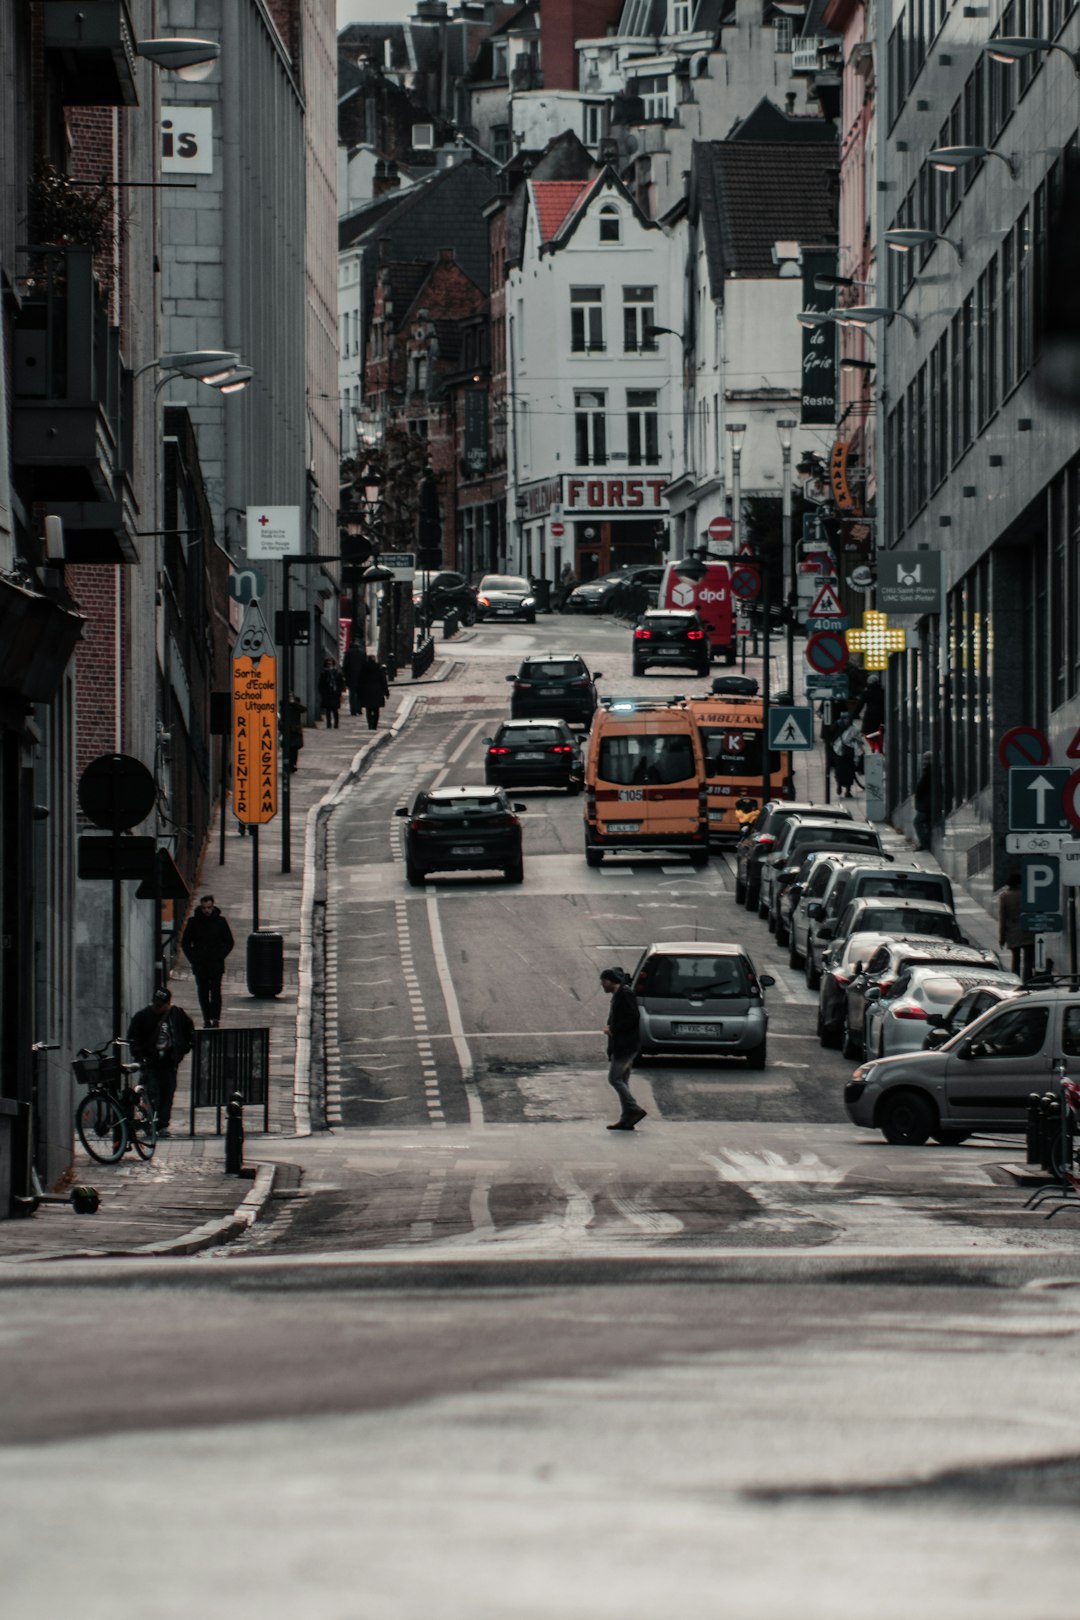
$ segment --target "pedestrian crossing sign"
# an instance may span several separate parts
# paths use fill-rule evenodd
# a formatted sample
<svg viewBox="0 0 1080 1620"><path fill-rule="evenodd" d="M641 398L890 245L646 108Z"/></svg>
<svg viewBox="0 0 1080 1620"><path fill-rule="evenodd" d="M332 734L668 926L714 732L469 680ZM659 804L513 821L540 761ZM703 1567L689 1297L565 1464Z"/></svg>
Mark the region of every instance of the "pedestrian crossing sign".
<svg viewBox="0 0 1080 1620"><path fill-rule="evenodd" d="M770 705L768 712L768 746L770 750L786 750L795 751L812 749L814 745L813 710L810 706L786 706Z"/></svg>

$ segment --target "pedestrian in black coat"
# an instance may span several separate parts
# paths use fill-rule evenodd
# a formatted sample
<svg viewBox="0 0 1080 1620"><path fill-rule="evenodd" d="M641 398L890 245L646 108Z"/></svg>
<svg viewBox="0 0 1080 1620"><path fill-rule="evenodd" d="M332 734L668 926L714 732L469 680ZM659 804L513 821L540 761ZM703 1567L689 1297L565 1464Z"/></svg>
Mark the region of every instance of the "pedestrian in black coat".
<svg viewBox="0 0 1080 1620"><path fill-rule="evenodd" d="M608 1081L619 1097L622 1107L620 1119L607 1128L613 1130L633 1131L638 1122L646 1117L646 1111L638 1105L630 1090L629 1076L640 1047L640 1012L637 999L622 968L611 968L603 971L600 976L602 990L612 998L608 1021L605 1029L609 1062Z"/></svg>
<svg viewBox="0 0 1080 1620"><path fill-rule="evenodd" d="M333 658L329 656L324 661L324 665L318 679L318 692L322 708L325 715L327 728L337 728L339 724L339 713L342 694L345 686L345 680L341 670Z"/></svg>
<svg viewBox="0 0 1080 1620"><path fill-rule="evenodd" d="M350 715L357 715L362 711L359 690L359 680L367 659L366 650L361 642L353 640L346 651L342 666L343 674L349 697Z"/></svg>
<svg viewBox="0 0 1080 1620"><path fill-rule="evenodd" d="M162 987L154 992L151 1003L136 1013L129 1024L127 1035L132 1057L140 1064L149 1099L154 1112L159 1136L168 1132L176 1086L178 1065L192 1048L194 1037L194 1025L185 1010L173 1005L171 991Z"/></svg>
<svg viewBox="0 0 1080 1620"><path fill-rule="evenodd" d="M364 664L359 673L357 680L357 690L360 702L365 712L369 730L377 729L381 709L385 704L389 695L389 682L385 668L371 654L366 654Z"/></svg>
<svg viewBox="0 0 1080 1620"><path fill-rule="evenodd" d="M221 986L226 960L234 947L234 939L229 924L215 904L213 895L204 895L188 920L181 942L181 947L191 966L196 984L205 1027L218 1027L221 1015Z"/></svg>

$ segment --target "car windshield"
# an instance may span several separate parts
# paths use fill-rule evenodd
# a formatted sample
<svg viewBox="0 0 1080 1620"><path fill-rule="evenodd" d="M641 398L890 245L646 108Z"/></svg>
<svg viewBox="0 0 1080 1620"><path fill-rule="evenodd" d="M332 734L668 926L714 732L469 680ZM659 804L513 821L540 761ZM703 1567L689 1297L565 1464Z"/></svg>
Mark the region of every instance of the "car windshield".
<svg viewBox="0 0 1080 1620"><path fill-rule="evenodd" d="M500 798L488 795L477 794L455 798L451 800L430 799L418 808L419 813L435 818L451 818L466 814L474 815L498 813L504 810L504 805Z"/></svg>
<svg viewBox="0 0 1080 1620"><path fill-rule="evenodd" d="M670 784L687 780L698 775L691 739L687 734L633 734L621 733L606 736L602 739L599 753L598 776L602 781L620 784Z"/></svg>
<svg viewBox="0 0 1080 1620"><path fill-rule="evenodd" d="M922 1003L929 1006L939 1006L946 1010L951 1007L964 988L961 980L955 977L917 975L912 978L908 993L913 996L917 996Z"/></svg>
<svg viewBox="0 0 1080 1620"><path fill-rule="evenodd" d="M571 660L559 661L554 660L541 664L528 662L521 667L520 678L529 681L537 682L567 680L583 677L585 672L580 664Z"/></svg>
<svg viewBox="0 0 1080 1620"><path fill-rule="evenodd" d="M534 745L554 744L563 740L564 734L558 727L533 726L535 727L504 728L499 734L497 740L500 745L512 745L527 748Z"/></svg>
<svg viewBox="0 0 1080 1620"><path fill-rule="evenodd" d="M479 587L481 591L497 591L522 592L527 593L530 589L528 581L522 577L498 575L490 575L483 578Z"/></svg>
<svg viewBox="0 0 1080 1620"><path fill-rule="evenodd" d="M691 999L745 997L748 993L747 976L743 962L737 957L725 957L657 954L648 961L638 981L638 993L646 996Z"/></svg>
<svg viewBox="0 0 1080 1620"><path fill-rule="evenodd" d="M792 850L801 846L812 845L821 847L840 844L862 847L879 848L878 834L871 829L846 824L841 826L803 826L795 829L791 835L791 841L788 847Z"/></svg>
<svg viewBox="0 0 1080 1620"><path fill-rule="evenodd" d="M859 930L898 934L927 934L947 939L955 938L957 930L955 919L949 914L896 907L872 906L863 911L858 920Z"/></svg>
<svg viewBox="0 0 1080 1620"><path fill-rule="evenodd" d="M736 777L760 779L762 772L762 731L758 728L709 727L699 729L705 760L705 775L711 779ZM780 770L780 756L774 752L769 756L772 771Z"/></svg>
<svg viewBox="0 0 1080 1620"><path fill-rule="evenodd" d="M651 614L645 616L641 621L643 626L650 629L667 630L687 630L699 627L695 619L679 614Z"/></svg>
<svg viewBox="0 0 1080 1620"><path fill-rule="evenodd" d="M909 875L885 870L880 876L872 876L860 881L860 894L864 896L893 896L915 899L930 899L949 903L942 879L932 874Z"/></svg>

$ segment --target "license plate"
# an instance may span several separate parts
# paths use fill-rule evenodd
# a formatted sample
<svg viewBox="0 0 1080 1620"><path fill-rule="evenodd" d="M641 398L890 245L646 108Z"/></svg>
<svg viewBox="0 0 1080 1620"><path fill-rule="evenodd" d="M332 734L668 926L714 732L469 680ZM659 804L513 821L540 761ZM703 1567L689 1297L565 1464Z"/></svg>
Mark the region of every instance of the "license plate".
<svg viewBox="0 0 1080 1620"><path fill-rule="evenodd" d="M450 854L461 856L468 856L481 855L483 852L483 846L475 845L469 845L467 846L451 846Z"/></svg>
<svg viewBox="0 0 1080 1620"><path fill-rule="evenodd" d="M541 752L534 752L527 751L519 753L516 757L521 761L542 761L546 756Z"/></svg>
<svg viewBox="0 0 1080 1620"><path fill-rule="evenodd" d="M674 1022L672 1028L674 1036L703 1036L722 1033L722 1025L700 1022Z"/></svg>
<svg viewBox="0 0 1080 1620"><path fill-rule="evenodd" d="M517 610L513 608L503 607L496 610L496 615L507 616L512 616Z"/></svg>
<svg viewBox="0 0 1080 1620"><path fill-rule="evenodd" d="M642 823L638 821L631 821L629 822L611 822L607 824L607 831L610 833L635 833L639 831Z"/></svg>
<svg viewBox="0 0 1080 1620"><path fill-rule="evenodd" d="M540 695L545 696L557 696L561 695L561 688L554 686L540 688Z"/></svg>

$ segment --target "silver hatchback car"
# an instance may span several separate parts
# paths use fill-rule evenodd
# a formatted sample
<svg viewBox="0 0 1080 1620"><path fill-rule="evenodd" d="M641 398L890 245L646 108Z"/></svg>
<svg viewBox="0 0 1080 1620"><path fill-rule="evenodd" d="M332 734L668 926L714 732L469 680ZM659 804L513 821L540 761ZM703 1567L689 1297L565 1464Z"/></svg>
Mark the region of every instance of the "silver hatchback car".
<svg viewBox="0 0 1080 1620"><path fill-rule="evenodd" d="M694 941L649 945L634 970L631 981L641 1013L641 1054L681 1053L744 1056L752 1070L766 1067L768 1017L763 993L776 982L769 974L758 975L748 954L737 944Z"/></svg>

